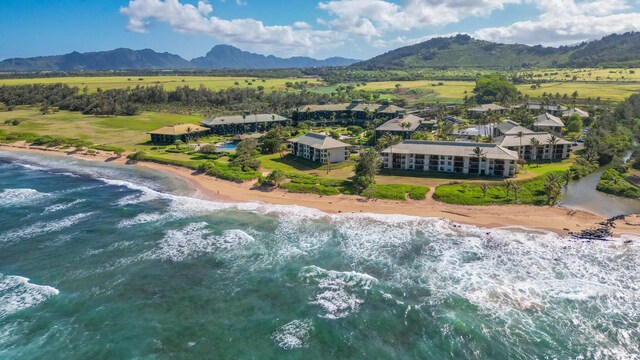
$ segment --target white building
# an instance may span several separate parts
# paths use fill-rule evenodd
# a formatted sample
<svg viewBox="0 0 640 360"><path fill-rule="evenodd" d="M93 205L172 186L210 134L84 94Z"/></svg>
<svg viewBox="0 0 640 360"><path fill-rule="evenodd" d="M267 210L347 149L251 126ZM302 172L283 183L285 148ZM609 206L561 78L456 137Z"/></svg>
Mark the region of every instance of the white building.
<svg viewBox="0 0 640 360"><path fill-rule="evenodd" d="M319 163L327 163L327 158L329 163L336 163L346 161L349 157L349 149L351 145L342 142L327 135L312 133L308 133L302 136L288 140L291 145L291 151L292 155L304 158Z"/></svg>
<svg viewBox="0 0 640 360"><path fill-rule="evenodd" d="M551 143L552 139L550 133L540 132L538 133L530 133L524 134L520 137L514 134L506 135L496 139L496 143L503 147L514 151L523 159L528 161L537 160L561 160L569 157L571 150L571 143L564 139L557 137L555 145ZM537 140L540 145L538 147L534 147L532 140Z"/></svg>
<svg viewBox="0 0 640 360"><path fill-rule="evenodd" d="M515 175L518 157L517 153L496 144L465 142L453 142L408 140L399 144L391 146L381 152L383 159L383 168L390 169L424 171L459 173L475 175L509 177ZM480 163L476 152L476 148L480 148Z"/></svg>

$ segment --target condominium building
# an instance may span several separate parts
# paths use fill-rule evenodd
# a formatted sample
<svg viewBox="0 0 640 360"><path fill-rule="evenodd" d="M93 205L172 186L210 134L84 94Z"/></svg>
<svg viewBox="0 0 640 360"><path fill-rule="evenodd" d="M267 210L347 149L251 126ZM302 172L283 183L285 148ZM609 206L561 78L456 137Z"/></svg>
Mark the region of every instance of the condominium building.
<svg viewBox="0 0 640 360"><path fill-rule="evenodd" d="M351 145L342 142L327 135L312 133L308 133L302 136L288 140L291 145L291 151L292 155L320 163L336 163L346 161L349 157L349 149Z"/></svg>
<svg viewBox="0 0 640 360"><path fill-rule="evenodd" d="M518 157L517 153L496 144L483 143L409 140L389 147L380 152L383 158L383 168L388 169L457 173L465 174L489 176L509 177L515 175Z"/></svg>

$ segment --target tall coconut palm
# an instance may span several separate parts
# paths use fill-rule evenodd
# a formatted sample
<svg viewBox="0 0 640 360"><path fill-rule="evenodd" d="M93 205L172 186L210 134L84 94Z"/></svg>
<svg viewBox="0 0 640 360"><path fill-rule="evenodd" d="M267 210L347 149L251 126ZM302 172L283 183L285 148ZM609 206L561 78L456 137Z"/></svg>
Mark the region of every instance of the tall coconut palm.
<svg viewBox="0 0 640 360"><path fill-rule="evenodd" d="M558 137L553 134L551 134L547 140L548 145L549 143L551 153L550 156L550 160L555 160L555 148L559 141Z"/></svg>
<svg viewBox="0 0 640 360"><path fill-rule="evenodd" d="M518 194L521 188L517 183L513 182L511 184L511 188L514 194L514 199L517 204L518 202Z"/></svg>
<svg viewBox="0 0 640 360"><path fill-rule="evenodd" d="M539 163L538 150L541 146L541 142L536 138L531 138L530 143L530 144L532 148L532 154L531 156L534 161L535 159L539 167Z"/></svg>
<svg viewBox="0 0 640 360"><path fill-rule="evenodd" d="M522 139L524 135L523 131L519 131L516 135L519 139L520 146L519 149L518 153L519 159L522 159L521 153L524 153L523 148Z"/></svg>
<svg viewBox="0 0 640 360"><path fill-rule="evenodd" d="M478 164L478 171L477 175L480 176L481 172L481 162L483 158L486 158L486 151L479 146L477 146L473 148L472 153L471 155L477 158Z"/></svg>

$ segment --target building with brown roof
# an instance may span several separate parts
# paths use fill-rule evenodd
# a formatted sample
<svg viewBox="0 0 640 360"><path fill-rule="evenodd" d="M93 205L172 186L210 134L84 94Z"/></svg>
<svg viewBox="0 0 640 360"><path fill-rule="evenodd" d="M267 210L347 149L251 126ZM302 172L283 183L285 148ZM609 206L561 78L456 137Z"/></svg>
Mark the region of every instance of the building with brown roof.
<svg viewBox="0 0 640 360"><path fill-rule="evenodd" d="M427 127L428 124L432 126L432 122L426 122L423 118L412 115L402 115L386 122L375 129L376 140L378 139L386 134L397 135L402 137L402 139L409 139L412 137L413 133Z"/></svg>
<svg viewBox="0 0 640 360"><path fill-rule="evenodd" d="M357 123L362 124L368 120L377 119L391 119L406 111L405 109L389 104L369 104L365 103L361 100L354 100L349 103L308 105L294 109L292 118L297 122L304 121L313 121L317 123L329 124L340 123Z"/></svg>
<svg viewBox="0 0 640 360"><path fill-rule="evenodd" d="M165 143L172 144L179 140L180 140L186 143L191 140L194 140L209 134L210 130L207 128L192 124L178 124L174 125L166 126L156 130L148 132L151 137L151 142L156 143Z"/></svg>

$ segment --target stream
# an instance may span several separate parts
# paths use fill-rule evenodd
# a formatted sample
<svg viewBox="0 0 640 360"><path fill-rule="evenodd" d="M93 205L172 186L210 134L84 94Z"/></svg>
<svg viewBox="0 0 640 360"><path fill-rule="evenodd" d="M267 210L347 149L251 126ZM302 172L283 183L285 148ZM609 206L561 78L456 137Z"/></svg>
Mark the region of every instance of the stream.
<svg viewBox="0 0 640 360"><path fill-rule="evenodd" d="M640 213L640 200L630 199L606 194L596 190L596 188L601 176L608 167L602 167L594 172L574 182L570 182L567 188L563 190L561 200L559 206L567 208L586 211L608 218L619 215L634 213ZM624 156L625 161L629 159L631 155L631 151Z"/></svg>

